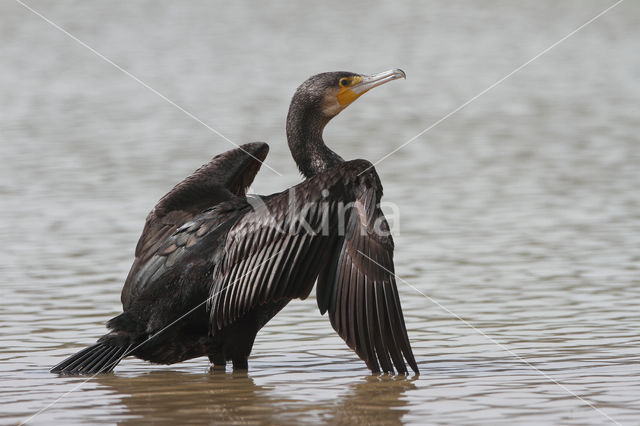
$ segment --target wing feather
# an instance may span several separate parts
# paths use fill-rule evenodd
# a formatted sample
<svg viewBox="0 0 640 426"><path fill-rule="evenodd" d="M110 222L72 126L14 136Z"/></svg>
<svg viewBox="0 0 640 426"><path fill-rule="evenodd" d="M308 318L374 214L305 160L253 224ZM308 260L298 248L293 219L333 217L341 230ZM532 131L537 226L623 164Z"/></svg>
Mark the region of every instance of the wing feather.
<svg viewBox="0 0 640 426"><path fill-rule="evenodd" d="M340 165L302 183L289 191L267 197L259 209L247 209L229 230L223 250L224 255L214 273L214 283L211 289L210 324L212 335L260 304L307 297L317 277L317 300L321 313L328 312L332 326L345 341L366 363L371 370L406 373L405 360L417 374L418 370L409 342L396 286L393 262L393 241L388 232L388 225L379 206L382 190L377 174L368 162L356 160ZM353 208L345 210L343 206L352 204ZM346 229L340 229L340 223L346 223ZM346 212L345 217L340 217L341 212Z"/></svg>
<svg viewBox="0 0 640 426"><path fill-rule="evenodd" d="M367 332L368 336L367 342L368 346L367 346L369 357L367 365L375 372L379 372L379 364L375 348L376 344L375 333L376 328L375 305L374 293L375 289L375 282L367 282L364 287L364 294L365 292L364 300Z"/></svg>
<svg viewBox="0 0 640 426"><path fill-rule="evenodd" d="M327 257L323 253L335 251L336 239L330 235L324 235L312 231L322 225L323 215L321 191L314 187L314 182L305 181L295 189L304 196L297 199L291 195L290 191L267 197L259 208L247 211L230 230L224 250L226 254L216 272L212 290L211 329L212 334L247 313L251 308L265 303L286 299L303 298L308 295L324 263L318 259ZM223 284L234 288L225 290L225 297L215 296ZM332 185L342 184L337 176Z"/></svg>
<svg viewBox="0 0 640 426"><path fill-rule="evenodd" d="M262 162L266 158L269 148L266 143L257 142L244 145L216 156L178 184L174 188L161 198L147 217L143 231L136 246L134 262L123 287L121 298L125 310L139 297L147 283L152 282L152 275L146 275L144 271L147 264L165 245L165 243L178 229L204 211L236 196L244 196L258 171ZM192 234L184 234L193 238L191 245L195 243L200 235ZM208 229L202 228L203 233Z"/></svg>
<svg viewBox="0 0 640 426"><path fill-rule="evenodd" d="M318 304L321 312L328 311L332 326L345 341L367 364L372 371L378 371L406 373L405 359L415 372L419 372L410 345L399 301L394 272L393 259L394 244L385 218L379 206L382 190L374 170L372 169L361 177L354 189L354 207L349 211L346 234L339 255L333 257L330 263L321 274L318 283Z"/></svg>
<svg viewBox="0 0 640 426"><path fill-rule="evenodd" d="M375 301L377 313L378 326L377 328L378 332L377 353L381 364L384 371L393 371L388 355L389 349L389 342L387 338L385 323L386 321L383 297L382 284L383 283L377 282L374 287Z"/></svg>

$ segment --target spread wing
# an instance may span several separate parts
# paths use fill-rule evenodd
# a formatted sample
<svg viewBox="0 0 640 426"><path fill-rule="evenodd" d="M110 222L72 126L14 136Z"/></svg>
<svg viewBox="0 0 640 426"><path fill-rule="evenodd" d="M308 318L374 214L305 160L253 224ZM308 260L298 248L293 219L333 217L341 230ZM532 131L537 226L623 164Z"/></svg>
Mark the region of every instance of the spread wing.
<svg viewBox="0 0 640 426"><path fill-rule="evenodd" d="M248 199L251 206L229 231L224 251L225 255L217 265L210 301L211 329L212 334L241 317L254 307L271 302L307 297L313 286L322 266L327 263L331 252L340 245L337 233L333 231L337 226L335 213L338 205L334 200L324 196L322 190L332 191L336 199L345 195L337 174L328 179L315 179L308 180L284 192L260 199Z"/></svg>
<svg viewBox="0 0 640 426"><path fill-rule="evenodd" d="M143 231L136 247L134 262L123 287L121 298L125 310L139 294L137 274L158 251L166 240L180 227L205 210L230 199L235 196L244 196L267 155L269 148L267 144L259 142L245 144L216 156L177 185L159 201L147 217Z"/></svg>
<svg viewBox="0 0 640 426"><path fill-rule="evenodd" d="M317 294L318 305L322 313L328 310L332 326L345 341L366 363L373 372L393 372L393 365L399 373L406 373L405 358L415 373L419 373L411 348L403 316L395 280L393 258L394 245L387 222L379 206L382 190L376 172L371 170L370 179L364 178L358 187L354 188L355 198L342 246L318 279Z"/></svg>
<svg viewBox="0 0 640 426"><path fill-rule="evenodd" d="M377 174L365 160L355 160L338 165L282 193L271 196L257 202L232 227L227 237L224 257L217 266L210 301L211 330L213 334L259 305L285 299L306 298L318 278L318 302L322 313L328 310L333 327L367 364L372 371L393 371L393 365L400 372L406 372L403 356L414 370L418 371L409 343L393 274L393 242L388 232L388 225L378 206L382 190Z"/></svg>

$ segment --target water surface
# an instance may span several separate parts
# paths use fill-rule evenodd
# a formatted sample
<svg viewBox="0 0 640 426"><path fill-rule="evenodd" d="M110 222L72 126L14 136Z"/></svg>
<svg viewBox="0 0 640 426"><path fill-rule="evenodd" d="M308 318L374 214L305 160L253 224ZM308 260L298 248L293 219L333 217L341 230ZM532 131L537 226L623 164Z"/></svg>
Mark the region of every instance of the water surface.
<svg viewBox="0 0 640 426"><path fill-rule="evenodd" d="M104 333L104 321L120 312L119 296L145 216L157 199L191 171L231 145L18 4L9 0L0 3L0 150L0 207L1 361L0 423L15 424L54 403L29 422L35 424L241 423L580 424L640 423L640 271L640 57L636 54L640 30L640 6L628 0L376 167L385 186L385 201L397 204L400 214L396 226L396 271L411 286L398 282L409 333L422 376L372 376L318 313L314 299L294 301L259 334L247 373L211 371L205 357L173 366L156 366L127 358L113 374L89 379L49 375L48 368ZM356 2L276 3L251 7L232 2L126 2L32 1L33 7L237 143L263 139L272 146L268 162L282 177L263 167L252 190L259 194L279 191L301 180L287 150L283 126L290 97L298 83L316 72L343 69L371 73L400 66L409 77L367 94L330 124L324 139L346 158L379 159L612 4L606 1L520 2Z"/></svg>

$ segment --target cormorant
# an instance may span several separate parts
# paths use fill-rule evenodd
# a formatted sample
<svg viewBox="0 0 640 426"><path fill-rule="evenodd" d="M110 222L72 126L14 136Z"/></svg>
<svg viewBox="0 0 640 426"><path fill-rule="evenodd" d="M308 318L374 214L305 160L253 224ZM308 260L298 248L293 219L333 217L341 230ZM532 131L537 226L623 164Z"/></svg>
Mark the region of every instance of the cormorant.
<svg viewBox="0 0 640 426"><path fill-rule="evenodd" d="M405 76L403 70L396 69L370 76L347 72L329 72L312 76L298 88L291 101L286 126L289 148L300 171L306 179L288 190L259 198L247 197L246 193L269 149L267 144L259 142L245 144L215 157L177 185L160 200L148 216L135 251L135 259L122 290L123 313L106 322L109 332L92 345L53 367L52 372L70 374L89 374L109 372L125 357L129 355L156 363L170 364L205 355L217 366L232 360L234 369L246 369L256 333L293 298L307 298L317 280L317 303L322 314L328 312L332 326L373 372L406 372L405 359L415 373L419 373L408 338L394 276L393 255L394 244L379 204L382 193L381 181L371 163L362 159L346 161L325 145L322 136L324 125L360 96L372 88Z"/></svg>

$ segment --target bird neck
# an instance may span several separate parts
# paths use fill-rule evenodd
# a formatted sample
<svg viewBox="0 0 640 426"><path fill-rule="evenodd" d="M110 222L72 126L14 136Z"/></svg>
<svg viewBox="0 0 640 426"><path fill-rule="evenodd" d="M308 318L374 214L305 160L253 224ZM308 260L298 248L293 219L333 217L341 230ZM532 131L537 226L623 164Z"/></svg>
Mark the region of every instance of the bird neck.
<svg viewBox="0 0 640 426"><path fill-rule="evenodd" d="M301 109L296 108L292 104L287 119L287 132L288 144L292 155L300 171L306 178L310 178L337 164L344 162L342 158L329 148L325 144L322 137L324 128L331 118L325 116L313 108Z"/></svg>

